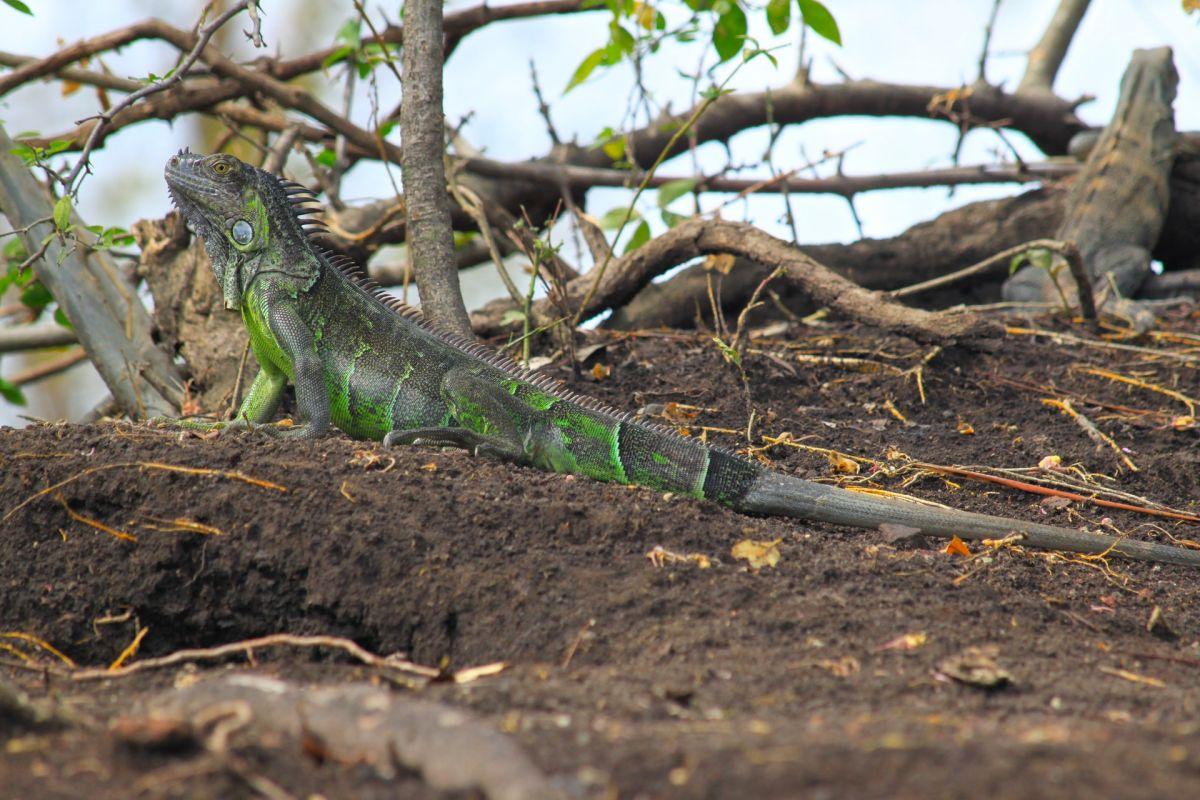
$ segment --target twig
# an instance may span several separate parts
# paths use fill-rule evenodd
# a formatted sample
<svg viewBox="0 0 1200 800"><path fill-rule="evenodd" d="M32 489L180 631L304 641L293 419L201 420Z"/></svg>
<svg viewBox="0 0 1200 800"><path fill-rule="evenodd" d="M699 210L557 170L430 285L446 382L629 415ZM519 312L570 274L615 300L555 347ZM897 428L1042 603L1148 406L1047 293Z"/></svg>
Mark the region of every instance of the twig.
<svg viewBox="0 0 1200 800"><path fill-rule="evenodd" d="M186 474L218 477L242 482L262 488L287 493L288 489L281 485L252 477L238 471L188 467L157 462L138 461L107 464L88 468L31 495L0 518L0 523L5 522L28 504L43 496L56 491L67 485L88 475L114 469L133 468L174 472Z"/></svg>
<svg viewBox="0 0 1200 800"><path fill-rule="evenodd" d="M178 83L196 62L214 34L231 19L252 5L256 5L259 0L239 0L215 20L199 31L194 45L170 74L165 78L147 85L125 97L111 108L95 117L96 121L74 167L62 181L65 190L73 195L77 193L81 177L85 170L90 173L90 155L100 139L103 132L117 114L145 97L165 90ZM256 14L250 14L255 24L253 35L257 43L261 43ZM7 91L7 87L0 87L0 95ZM75 124L81 124L86 120L80 120Z"/></svg>
<svg viewBox="0 0 1200 800"><path fill-rule="evenodd" d="M1116 509L1190 522L1200 523L1200 516L1183 512L1149 508L1051 488L956 467L943 466L921 462L913 462L913 466L932 471L999 485L1031 493L1065 498L1073 501Z"/></svg>
<svg viewBox="0 0 1200 800"><path fill-rule="evenodd" d="M301 636L279 633L208 648L186 649L161 657L142 660L129 665L116 668L96 668L74 671L66 674L72 681L81 682L125 677L148 670L162 668L195 661L209 661L240 653L250 654L254 649L279 646L307 648L329 648L341 650L362 663L373 667L400 671L432 679L441 675L439 670L404 660L381 657L366 650L350 639L330 636Z"/></svg>
<svg viewBox="0 0 1200 800"><path fill-rule="evenodd" d="M1061 255L1070 262L1080 258L1078 248L1072 243L1049 239L1038 239L1009 248L968 267L908 286L886 292L889 297L902 298L950 285L968 277L989 272L1001 266L1006 267L1016 258L1036 249L1046 249ZM1096 318L1094 304L1092 304L1092 319Z"/></svg>
<svg viewBox="0 0 1200 800"><path fill-rule="evenodd" d="M1177 352L1120 343L1086 339L1069 333L1047 330L1008 326L1004 329L1007 335L1015 335L1043 336L1058 344L1066 344L1103 349L1110 349L1155 356L1195 364L1200 364L1200 356Z"/></svg>
<svg viewBox="0 0 1200 800"><path fill-rule="evenodd" d="M1045 405L1059 409L1063 413L1075 422L1087 435L1091 439L1099 445L1111 448L1130 471L1139 472L1138 468L1134 463L1112 439L1101 431L1085 416L1074 409L1069 399L1043 398L1041 402Z"/></svg>
<svg viewBox="0 0 1200 800"><path fill-rule="evenodd" d="M19 386L27 385L58 374L81 362L87 358L86 352L81 348L74 348L61 356L33 366L11 375L7 378L8 382Z"/></svg>
<svg viewBox="0 0 1200 800"><path fill-rule="evenodd" d="M1180 392L1147 382L1137 378L1098 368L1085 368L1081 370L1086 374L1092 375L1165 395L1186 405L1189 413L1194 416L1197 404L1200 404L1200 400L1188 396Z"/></svg>

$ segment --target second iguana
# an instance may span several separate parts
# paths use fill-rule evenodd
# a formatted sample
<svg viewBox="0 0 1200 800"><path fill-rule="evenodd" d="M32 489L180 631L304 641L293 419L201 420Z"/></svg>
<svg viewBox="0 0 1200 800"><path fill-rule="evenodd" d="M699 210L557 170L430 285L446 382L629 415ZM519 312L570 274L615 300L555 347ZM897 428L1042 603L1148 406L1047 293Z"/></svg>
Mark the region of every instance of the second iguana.
<svg viewBox="0 0 1200 800"><path fill-rule="evenodd" d="M873 496L795 478L612 409L527 370L476 342L440 330L415 311L370 284L354 266L322 249L309 227L312 195L305 189L223 154L204 156L184 151L170 158L165 169L170 195L188 223L203 239L227 307L241 312L260 369L239 411L236 425L246 426L271 421L288 382L293 382L301 421L288 435L316 438L335 426L355 438L454 447L545 470L641 486L712 501L751 515L776 515L868 528L890 525L928 535L983 539L1019 534L1028 546L1085 553L1115 552L1130 558L1200 566L1200 551Z"/></svg>

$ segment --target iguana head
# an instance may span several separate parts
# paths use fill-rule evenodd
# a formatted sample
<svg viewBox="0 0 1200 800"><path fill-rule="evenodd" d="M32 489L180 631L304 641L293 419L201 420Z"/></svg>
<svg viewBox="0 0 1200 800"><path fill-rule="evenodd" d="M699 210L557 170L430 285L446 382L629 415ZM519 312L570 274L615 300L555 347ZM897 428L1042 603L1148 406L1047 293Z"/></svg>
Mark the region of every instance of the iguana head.
<svg viewBox="0 0 1200 800"><path fill-rule="evenodd" d="M317 277L319 268L297 214L302 212L291 199L294 190L288 188L277 177L226 154L202 155L185 150L168 159L164 173L172 200L194 232L202 237L227 308L239 308L244 293L255 277L269 272L291 280L293 289L301 291L310 287Z"/></svg>

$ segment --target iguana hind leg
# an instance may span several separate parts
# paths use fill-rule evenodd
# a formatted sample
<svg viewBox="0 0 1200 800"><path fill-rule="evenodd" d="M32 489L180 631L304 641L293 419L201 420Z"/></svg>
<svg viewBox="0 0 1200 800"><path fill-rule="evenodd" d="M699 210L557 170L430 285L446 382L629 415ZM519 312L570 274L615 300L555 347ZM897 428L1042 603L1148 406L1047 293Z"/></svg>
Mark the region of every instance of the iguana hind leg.
<svg viewBox="0 0 1200 800"><path fill-rule="evenodd" d="M382 443L386 446L409 445L459 448L467 451L478 457L486 457L518 464L528 464L529 460L522 448L504 439L483 435L469 429L454 427L430 427L413 429L392 431L385 435Z"/></svg>
<svg viewBox="0 0 1200 800"><path fill-rule="evenodd" d="M441 394L458 426L393 431L384 438L385 444L420 443L460 447L481 456L488 456L519 464L562 472L563 459L569 455L561 438L545 418L545 414L514 397L487 376L476 374L472 369L456 369L446 374L442 380Z"/></svg>

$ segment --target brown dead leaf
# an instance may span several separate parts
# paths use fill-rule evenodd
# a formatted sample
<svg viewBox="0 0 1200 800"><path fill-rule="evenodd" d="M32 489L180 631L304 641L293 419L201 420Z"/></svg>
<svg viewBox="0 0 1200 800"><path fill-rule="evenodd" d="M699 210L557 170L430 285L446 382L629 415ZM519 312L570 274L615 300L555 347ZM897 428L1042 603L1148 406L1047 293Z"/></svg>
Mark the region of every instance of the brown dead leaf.
<svg viewBox="0 0 1200 800"><path fill-rule="evenodd" d="M922 631L905 634L878 646L874 649L878 652L890 650L898 650L909 651L917 649L925 645L928 637L926 632Z"/></svg>
<svg viewBox="0 0 1200 800"><path fill-rule="evenodd" d="M766 567L775 567L781 557L778 546L782 539L778 539L770 541L758 541L746 539L735 544L731 550L731 555L734 559L747 561L749 566L756 570Z"/></svg>
<svg viewBox="0 0 1200 800"><path fill-rule="evenodd" d="M1175 430L1180 431L1188 430L1197 427L1197 421L1195 417L1190 415L1176 416L1172 421L1172 426Z"/></svg>
<svg viewBox="0 0 1200 800"><path fill-rule="evenodd" d="M971 424L965 421L960 420L955 428L957 432L962 435L975 435L975 430Z"/></svg>
<svg viewBox="0 0 1200 800"><path fill-rule="evenodd" d="M1167 621L1162 611L1160 606L1156 605L1153 608L1146 624L1146 631L1165 639L1174 639L1178 637L1178 634Z"/></svg>
<svg viewBox="0 0 1200 800"><path fill-rule="evenodd" d="M712 565L712 560L706 555L698 553L676 553L665 548L660 545L657 545L645 554L648 560L657 568L661 568L670 563L692 563L700 569L709 569Z"/></svg>
<svg viewBox="0 0 1200 800"><path fill-rule="evenodd" d="M611 371L607 365L597 361L593 366L591 371L593 378L597 381L602 381L610 377Z"/></svg>
<svg viewBox="0 0 1200 800"><path fill-rule="evenodd" d="M840 474L857 475L860 470L860 465L854 460L837 453L829 452L827 456L833 472Z"/></svg>
<svg viewBox="0 0 1200 800"><path fill-rule="evenodd" d="M1055 455L1048 455L1041 459L1038 464L1038 467L1043 470L1050 471L1060 471L1062 464L1061 456Z"/></svg>
<svg viewBox="0 0 1200 800"><path fill-rule="evenodd" d="M976 647L969 647L957 654L945 659L938 664L937 669L943 675L965 684L987 689L999 688L1013 682L1012 675L998 665L996 660L999 653L999 646L990 644Z"/></svg>
<svg viewBox="0 0 1200 800"><path fill-rule="evenodd" d="M949 555L957 555L967 557L971 555L970 551L963 541L957 536L953 536L952 538L943 549L943 552Z"/></svg>
<svg viewBox="0 0 1200 800"><path fill-rule="evenodd" d="M702 409L696 406L678 403L673 401L665 404L662 411L662 415L666 418L677 423L685 423L695 419L698 417Z"/></svg>

